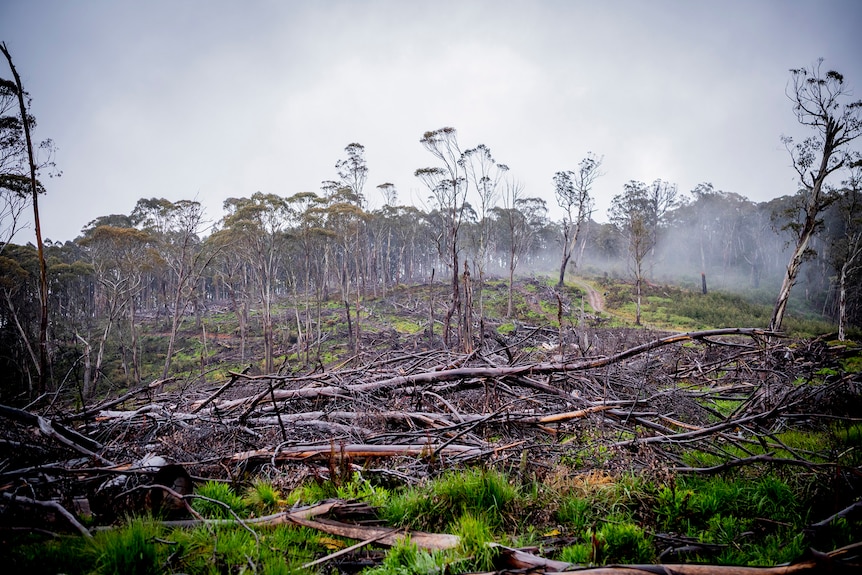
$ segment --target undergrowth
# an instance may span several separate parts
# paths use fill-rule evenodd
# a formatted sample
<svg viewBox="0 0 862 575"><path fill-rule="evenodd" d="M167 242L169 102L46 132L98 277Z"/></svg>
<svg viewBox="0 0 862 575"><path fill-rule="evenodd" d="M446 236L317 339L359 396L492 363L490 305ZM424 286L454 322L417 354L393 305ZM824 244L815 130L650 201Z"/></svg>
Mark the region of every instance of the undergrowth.
<svg viewBox="0 0 862 575"><path fill-rule="evenodd" d="M284 495L271 483L259 479L246 486L243 498L227 483L209 482L200 486L193 506L209 517L227 517L227 507L243 518L283 510L287 505L312 504L332 496L364 501L375 507L387 525L458 535L460 543L455 549L431 552L419 549L407 539L390 550L384 562L366 571L370 575L399 575L493 571L499 548L487 543L543 548L546 539L564 537L570 543L549 554L552 558L575 564L654 563L667 545L668 534L704 545L675 560L746 565L772 565L797 559L810 544L827 551L862 539L862 522L857 518L839 518L811 540L805 527L828 516L848 502L835 499L834 474L799 473L752 466L732 475L647 477L641 474L576 473L562 467L539 479L521 481L501 471L479 468L452 470L416 486L385 488L357 473L336 485L329 481L310 481ZM351 544L346 540L292 524L252 530L238 526L170 528L150 518L134 518L117 528L99 532L90 543L76 536L44 540L29 534L3 546L3 563L14 572L118 573L208 573L248 571L263 573L296 573L307 562ZM846 448L858 445L862 436L859 425L833 429L830 434Z"/></svg>

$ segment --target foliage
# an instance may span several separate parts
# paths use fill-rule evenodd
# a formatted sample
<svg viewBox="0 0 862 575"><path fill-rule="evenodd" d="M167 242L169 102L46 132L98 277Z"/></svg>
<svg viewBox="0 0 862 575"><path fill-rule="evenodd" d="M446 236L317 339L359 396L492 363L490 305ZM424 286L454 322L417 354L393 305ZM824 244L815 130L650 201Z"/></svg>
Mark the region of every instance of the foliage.
<svg viewBox="0 0 862 575"><path fill-rule="evenodd" d="M392 523L430 530L442 528L458 517L467 514L485 518L493 527L499 527L503 520L503 514L518 495L517 489L510 484L507 476L495 470L471 469L461 472L448 472L441 477L418 489L395 494L387 501L382 510L383 516Z"/></svg>
<svg viewBox="0 0 862 575"><path fill-rule="evenodd" d="M275 512L286 503L281 497L279 490L270 482L260 478L255 478L250 486L246 489L243 501L244 505L249 508L255 510L259 515L263 515Z"/></svg>
<svg viewBox="0 0 862 575"><path fill-rule="evenodd" d="M161 563L164 557L164 553L155 540L161 533L160 528L154 522L144 519L133 519L124 528L101 533L95 538L94 545L97 558L97 572L108 574L124 574L141 575L156 574L161 572Z"/></svg>
<svg viewBox="0 0 862 575"><path fill-rule="evenodd" d="M485 572L493 570L493 562L498 552L498 548L487 545L492 540L492 527L484 517L466 511L453 525L453 532L460 537L460 543L457 551L471 559L470 571Z"/></svg>
<svg viewBox="0 0 862 575"><path fill-rule="evenodd" d="M363 571L364 575L430 575L440 572L442 564L442 555L438 553L433 554L420 549L407 538L391 547L381 565Z"/></svg>
<svg viewBox="0 0 862 575"><path fill-rule="evenodd" d="M197 495L208 499L194 498L191 506L199 513L205 517L215 519L225 519L234 517L230 511L239 514L245 510L246 505L242 498L236 494L229 484L216 481L209 481L198 488Z"/></svg>

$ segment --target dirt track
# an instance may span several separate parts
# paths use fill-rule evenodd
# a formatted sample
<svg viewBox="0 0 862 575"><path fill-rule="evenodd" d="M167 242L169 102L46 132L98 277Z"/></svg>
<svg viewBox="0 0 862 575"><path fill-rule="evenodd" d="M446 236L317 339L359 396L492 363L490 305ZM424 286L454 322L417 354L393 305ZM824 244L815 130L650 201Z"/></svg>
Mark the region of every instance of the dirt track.
<svg viewBox="0 0 862 575"><path fill-rule="evenodd" d="M596 313L604 312L604 299L601 293L588 284L580 280L576 279L571 282L586 291L587 301Z"/></svg>

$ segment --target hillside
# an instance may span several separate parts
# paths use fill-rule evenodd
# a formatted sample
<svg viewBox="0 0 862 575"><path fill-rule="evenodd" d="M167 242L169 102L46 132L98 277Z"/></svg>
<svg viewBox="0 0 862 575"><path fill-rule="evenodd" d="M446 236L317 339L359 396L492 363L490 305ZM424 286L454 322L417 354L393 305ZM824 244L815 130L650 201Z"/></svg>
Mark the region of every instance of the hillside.
<svg viewBox="0 0 862 575"><path fill-rule="evenodd" d="M859 424L862 353L857 345L819 338L789 339L748 326L685 331L627 326L625 305L616 306L622 285L603 285L605 312L596 313L588 301L598 302L596 287L555 289L539 278L518 283L514 320L504 320L506 286L493 282L482 297L486 316L480 345L468 352L449 351L428 327L430 292L434 292L434 321L445 314L445 286L407 286L361 301L358 346L351 342L344 303L328 302L315 312L315 339L280 324L277 371L264 374L258 360L259 338L251 328L244 347L230 313L217 306L183 329L175 376L129 389L112 389L85 405L67 404L62 397L38 414L4 407L5 517L8 525L33 528L50 521L51 530L68 530L70 522L31 506L53 501L81 517L80 529L118 522L125 515L165 512L148 487L167 469L189 474L200 494L224 500L210 485L232 486L238 493L262 481L297 503L316 504L323 498L361 499L378 510L330 512L359 536L314 519L314 529L361 539L363 521L467 538L461 523L468 515L488 522L487 538L565 563L683 561L768 564L798 558L808 544L824 552L862 539L862 526L853 514L861 490ZM510 493L487 509L451 506L439 492L446 481L483 490L503 481ZM719 493L711 508L695 496L695 485L714 490L712 476L730 486L746 481L758 488L733 487L759 507L754 519ZM403 507L414 492L437 503L429 507ZM656 287L656 300L684 301L680 293ZM277 316L294 319L299 310L283 303ZM358 555L347 555L339 569L347 573ZM630 546L612 550L619 538L632 537ZM276 496L268 510L286 513ZM250 513L251 503L236 503L237 512ZM614 525L626 526L628 535L612 534ZM751 531L730 549L727 542ZM656 305L655 318L667 315Z"/></svg>

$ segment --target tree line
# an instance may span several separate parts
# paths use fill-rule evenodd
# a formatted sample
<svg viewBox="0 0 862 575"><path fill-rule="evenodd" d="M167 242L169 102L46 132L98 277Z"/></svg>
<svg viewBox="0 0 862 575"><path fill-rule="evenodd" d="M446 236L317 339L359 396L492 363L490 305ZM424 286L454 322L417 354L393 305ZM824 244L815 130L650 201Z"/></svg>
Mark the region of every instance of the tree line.
<svg viewBox="0 0 862 575"><path fill-rule="evenodd" d="M207 330L201 319L211 309L229 309L236 317L241 359L248 359L247 344L252 333L263 338L263 369L272 373L278 350L294 340L309 359L326 335L321 315L326 302L338 301L347 319L350 350L359 353L366 302L405 284L446 283L449 287L445 314L437 319L430 304L427 332L448 347L470 352L484 337L484 285L492 275L508 281L508 315L513 315L512 284L517 273L553 273L561 286L568 272L605 273L632 280L638 322L644 284L653 281L690 282L706 293L708 281L722 287L741 286L778 294L771 327L779 329L792 285L799 284L809 307L838 322L841 338L847 325L862 326L862 209L859 200L862 166L848 145L860 134L859 102L846 103L843 77L836 72L821 73L819 65L791 72L796 118L814 134L800 143L784 139L801 179L798 193L759 203L704 183L685 193L669 180L629 181L612 200L607 224L595 221L593 187L601 175L602 157L589 152L572 170L563 169L548 179L563 217L553 222L545 199L527 193L525 187L485 144L463 149L453 127L426 132L418 141L428 153L429 165L414 171L429 197L425 208L400 204L396 187L388 182L369 189L364 145L350 143L319 190L285 195L261 192L225 200L220 216L207 215L198 201L141 198L130 213L101 216L86 225L76 240L35 246L10 243L19 214L39 196L21 188L19 174L46 169L24 158L21 128L35 121L10 104L24 89L10 81L0 84L0 142L2 149L0 272L0 364L7 375L1 395L31 394L73 382L87 398L101 386L107 356L119 358L122 385L171 376L178 336L185 327ZM143 355L160 354L164 359L158 373L144 373ZM370 209L368 194L379 194L383 207ZM50 322L42 335L41 318L50 309Z"/></svg>

